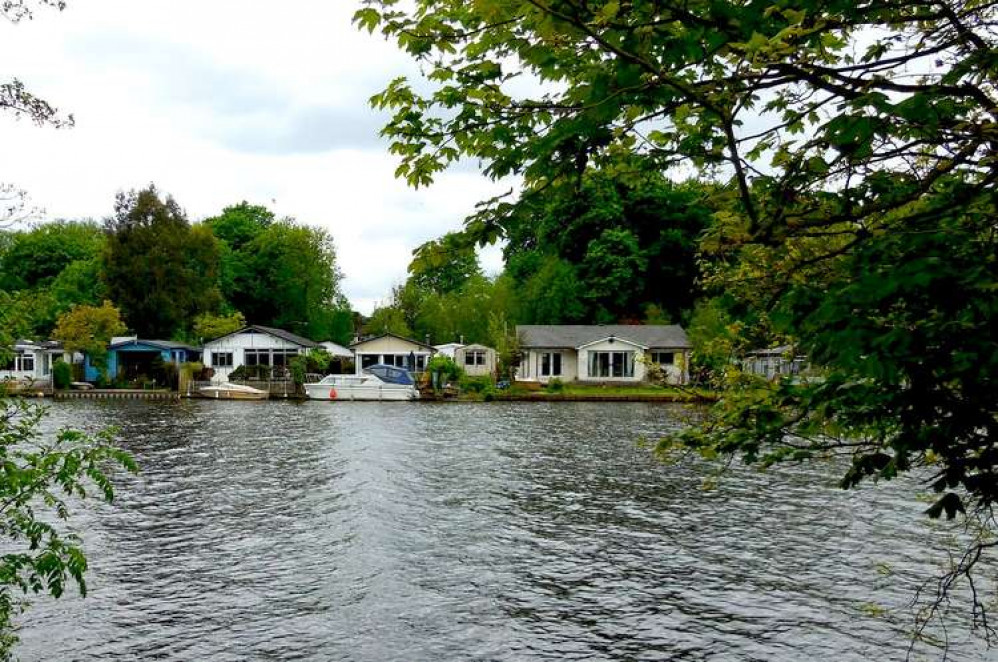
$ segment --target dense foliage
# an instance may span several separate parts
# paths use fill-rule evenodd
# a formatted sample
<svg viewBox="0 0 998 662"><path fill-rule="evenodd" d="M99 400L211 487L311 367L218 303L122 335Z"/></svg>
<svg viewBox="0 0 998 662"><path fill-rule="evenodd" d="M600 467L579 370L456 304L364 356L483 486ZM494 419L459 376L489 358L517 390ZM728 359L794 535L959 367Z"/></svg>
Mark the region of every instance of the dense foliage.
<svg viewBox="0 0 998 662"><path fill-rule="evenodd" d="M252 323L278 327L318 340L333 340L340 343L350 342L353 331L353 320L348 303L340 290L341 274L337 265L336 253L332 238L325 229L297 224L293 219L275 219L274 214L265 208L244 202L227 208L218 216L207 219L204 224L223 242L221 288L225 301Z"/></svg>
<svg viewBox="0 0 998 662"><path fill-rule="evenodd" d="M654 171L640 176L641 160L633 160L630 165L636 171L624 177L619 168L591 169L583 173L581 182L546 188L542 195L527 196L499 221L506 242L505 253L507 271L523 294L522 323L542 323L644 321L652 307L676 323L691 309L698 292L697 254L699 237L709 224L710 213L703 200L711 190L695 183L674 185Z"/></svg>
<svg viewBox="0 0 998 662"><path fill-rule="evenodd" d="M500 316L508 325L623 322L638 323L678 323L689 317L698 291L697 244L711 217L705 201L715 189L693 182L675 185L655 173L622 177L616 171L594 170L584 172L580 188L545 189L544 195L525 196L497 221L505 241L505 270L497 276L483 277L475 252L476 236L470 228L422 245L415 252L407 282L393 289L391 298L374 312L363 330L371 334L388 332L434 342L480 342L496 347L505 340L490 326L493 316Z"/></svg>

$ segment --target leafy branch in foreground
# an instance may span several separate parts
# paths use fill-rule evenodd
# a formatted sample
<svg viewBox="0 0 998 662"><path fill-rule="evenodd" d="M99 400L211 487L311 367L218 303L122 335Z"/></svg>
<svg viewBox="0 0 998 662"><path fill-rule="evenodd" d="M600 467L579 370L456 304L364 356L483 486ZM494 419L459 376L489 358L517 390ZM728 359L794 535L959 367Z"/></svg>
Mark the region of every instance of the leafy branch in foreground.
<svg viewBox="0 0 998 662"><path fill-rule="evenodd" d="M70 517L72 503L94 498L109 502L115 497L109 470L117 465L133 473L138 469L130 455L113 445L113 430L107 429L91 436L71 429L60 429L51 440L38 429L45 412L44 406L20 400L8 400L0 398L0 536L3 540L0 558L0 660L9 660L17 640L14 619L27 607L27 595L44 592L59 598L72 583L85 596L87 562L80 538L64 525Z"/></svg>

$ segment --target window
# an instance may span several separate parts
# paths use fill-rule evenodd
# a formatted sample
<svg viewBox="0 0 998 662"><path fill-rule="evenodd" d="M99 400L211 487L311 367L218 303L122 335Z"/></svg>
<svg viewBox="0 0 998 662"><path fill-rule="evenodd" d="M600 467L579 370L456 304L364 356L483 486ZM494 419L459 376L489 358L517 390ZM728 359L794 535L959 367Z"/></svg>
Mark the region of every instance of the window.
<svg viewBox="0 0 998 662"><path fill-rule="evenodd" d="M233 352L211 352L211 363L212 367L221 368L231 368L233 365Z"/></svg>
<svg viewBox="0 0 998 662"><path fill-rule="evenodd" d="M560 376L562 373L562 356L560 352L545 352L540 355L541 360L540 371L540 376Z"/></svg>
<svg viewBox="0 0 998 662"><path fill-rule="evenodd" d="M270 356L270 350L253 350L247 349L245 352L245 362L247 366L267 366L271 365Z"/></svg>
<svg viewBox="0 0 998 662"><path fill-rule="evenodd" d="M33 354L20 353L16 353L5 361L0 362L0 369L21 372L34 372L35 363Z"/></svg>
<svg viewBox="0 0 998 662"><path fill-rule="evenodd" d="M631 351L611 352L589 352L589 376L603 378L629 378L634 377L634 358L635 352Z"/></svg>
<svg viewBox="0 0 998 662"><path fill-rule="evenodd" d="M485 366L485 357L486 353L485 350L466 350L465 355L465 365L470 366Z"/></svg>
<svg viewBox="0 0 998 662"><path fill-rule="evenodd" d="M372 366L377 364L379 359L378 355L370 354L361 354L361 368L368 368Z"/></svg>
<svg viewBox="0 0 998 662"><path fill-rule="evenodd" d="M674 364L674 352L668 352L655 351L651 352L651 362L661 365L670 365Z"/></svg>
<svg viewBox="0 0 998 662"><path fill-rule="evenodd" d="M400 367L405 365L405 355L390 354L382 355L382 363L386 365L393 366L398 366Z"/></svg>
<svg viewBox="0 0 998 662"><path fill-rule="evenodd" d="M273 350L272 355L274 367L282 367L288 365L291 359L299 354L296 350Z"/></svg>

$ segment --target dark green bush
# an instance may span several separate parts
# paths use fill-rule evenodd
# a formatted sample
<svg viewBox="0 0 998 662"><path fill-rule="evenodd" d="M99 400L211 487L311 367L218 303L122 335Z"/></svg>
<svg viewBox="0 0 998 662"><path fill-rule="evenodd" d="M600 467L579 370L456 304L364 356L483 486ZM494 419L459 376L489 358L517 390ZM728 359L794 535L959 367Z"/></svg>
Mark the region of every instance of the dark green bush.
<svg viewBox="0 0 998 662"><path fill-rule="evenodd" d="M55 363L53 367L53 384L56 389L68 389L73 380L72 367L69 363L60 360Z"/></svg>

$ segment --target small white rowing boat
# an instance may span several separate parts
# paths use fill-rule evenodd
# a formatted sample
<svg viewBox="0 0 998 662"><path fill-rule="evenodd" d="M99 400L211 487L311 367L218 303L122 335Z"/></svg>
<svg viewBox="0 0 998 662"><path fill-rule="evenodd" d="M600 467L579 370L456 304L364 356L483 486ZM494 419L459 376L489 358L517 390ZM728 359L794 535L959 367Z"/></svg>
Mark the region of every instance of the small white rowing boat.
<svg viewBox="0 0 998 662"><path fill-rule="evenodd" d="M269 392L248 386L225 382L220 384L203 387L199 389L199 393L205 397L216 399L241 400L261 400L269 398Z"/></svg>

